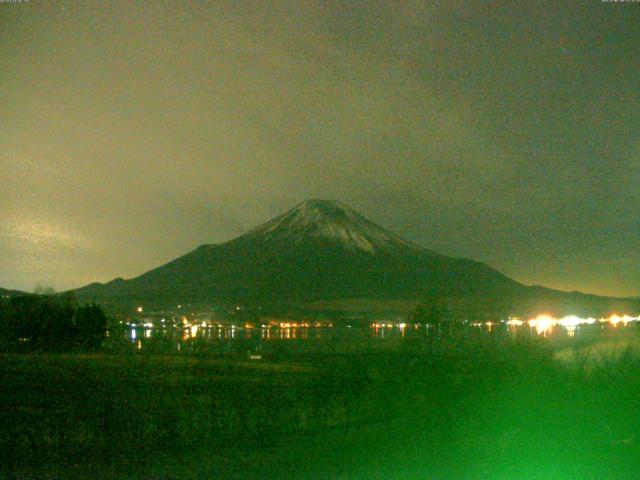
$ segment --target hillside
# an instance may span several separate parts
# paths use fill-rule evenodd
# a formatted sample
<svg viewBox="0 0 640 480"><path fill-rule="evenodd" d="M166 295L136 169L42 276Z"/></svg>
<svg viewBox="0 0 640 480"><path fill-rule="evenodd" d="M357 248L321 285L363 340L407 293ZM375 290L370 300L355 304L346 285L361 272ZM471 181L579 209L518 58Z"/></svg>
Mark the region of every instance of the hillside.
<svg viewBox="0 0 640 480"><path fill-rule="evenodd" d="M451 299L454 304L488 304L491 309L499 304L501 309L528 306L536 309L538 303L554 308L569 300L576 301L575 295L522 285L484 264L472 260L447 257L404 239L375 224L345 205L325 200L310 200L236 238L225 243L204 245L168 263L129 280L117 279L105 284L92 284L74 291L80 299L123 305L145 304L168 305L187 302L196 304L235 303L267 305L329 303L347 299L367 299L379 301L419 300L434 296ZM602 302L601 297L577 298L587 304Z"/></svg>

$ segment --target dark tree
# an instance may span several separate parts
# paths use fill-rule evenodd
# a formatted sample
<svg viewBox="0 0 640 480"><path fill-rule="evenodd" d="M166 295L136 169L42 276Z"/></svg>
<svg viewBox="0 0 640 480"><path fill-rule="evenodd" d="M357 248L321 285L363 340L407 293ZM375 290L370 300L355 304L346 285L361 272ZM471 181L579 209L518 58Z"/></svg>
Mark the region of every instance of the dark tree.
<svg viewBox="0 0 640 480"><path fill-rule="evenodd" d="M5 323L7 339L20 350L34 351L39 350L63 350L69 347L73 342L75 328L73 323L74 305L69 297L60 297L32 295L12 297L8 305Z"/></svg>
<svg viewBox="0 0 640 480"><path fill-rule="evenodd" d="M107 324L106 316L100 306L94 305L78 307L73 295L22 295L0 300L0 349L31 352L36 351L66 351L73 348L96 349L100 347L105 335Z"/></svg>
<svg viewBox="0 0 640 480"><path fill-rule="evenodd" d="M106 334L107 325L107 319L105 313L99 305L91 304L77 308L75 315L75 326L80 345L86 348L93 350L99 349Z"/></svg>
<svg viewBox="0 0 640 480"><path fill-rule="evenodd" d="M9 310L9 304L8 299L0 298L0 349L4 351L11 342L9 317L10 319Z"/></svg>

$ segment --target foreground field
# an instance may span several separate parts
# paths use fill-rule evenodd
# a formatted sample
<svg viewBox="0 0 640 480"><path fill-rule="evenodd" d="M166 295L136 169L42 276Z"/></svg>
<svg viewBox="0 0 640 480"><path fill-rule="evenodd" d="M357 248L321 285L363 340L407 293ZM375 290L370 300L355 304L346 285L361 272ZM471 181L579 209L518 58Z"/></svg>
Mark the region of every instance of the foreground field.
<svg viewBox="0 0 640 480"><path fill-rule="evenodd" d="M559 359L544 341L485 341L460 344L442 339L428 343L409 343L384 351L363 351L340 355L291 353L277 361L254 362L183 355L11 355L0 358L0 456L2 478L304 478L563 479L633 479L640 470L640 357L631 349L586 364Z"/></svg>

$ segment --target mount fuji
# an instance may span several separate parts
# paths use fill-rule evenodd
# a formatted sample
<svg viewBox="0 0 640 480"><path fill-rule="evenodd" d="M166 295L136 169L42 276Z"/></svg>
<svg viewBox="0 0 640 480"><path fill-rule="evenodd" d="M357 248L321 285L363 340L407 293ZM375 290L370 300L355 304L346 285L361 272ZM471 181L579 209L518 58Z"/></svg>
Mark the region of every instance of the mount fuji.
<svg viewBox="0 0 640 480"><path fill-rule="evenodd" d="M129 280L117 279L105 284L95 283L74 291L79 299L130 306L140 302L160 304L184 303L207 304L222 302L269 304L300 304L351 299L394 300L417 300L430 296L472 299L556 298L560 301L570 294L537 287L526 287L482 263L472 260L447 257L398 236L377 225L343 204L326 200L309 200L238 237L222 244L206 244L168 263Z"/></svg>

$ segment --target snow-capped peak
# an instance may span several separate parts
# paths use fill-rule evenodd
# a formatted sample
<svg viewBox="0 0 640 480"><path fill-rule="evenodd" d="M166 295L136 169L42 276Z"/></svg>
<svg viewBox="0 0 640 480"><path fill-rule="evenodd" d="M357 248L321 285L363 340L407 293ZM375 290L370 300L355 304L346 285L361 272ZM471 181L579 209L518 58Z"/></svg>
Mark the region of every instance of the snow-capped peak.
<svg viewBox="0 0 640 480"><path fill-rule="evenodd" d="M254 229L245 235L245 239L269 241L277 241L298 244L308 239L319 239L339 244L346 248L373 253L384 251L409 249L413 250L427 251L418 245L405 240L373 223L347 206L334 201L324 200L308 200L298 205L291 210Z"/></svg>

